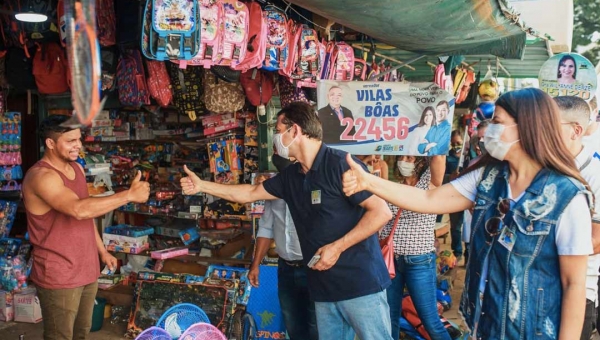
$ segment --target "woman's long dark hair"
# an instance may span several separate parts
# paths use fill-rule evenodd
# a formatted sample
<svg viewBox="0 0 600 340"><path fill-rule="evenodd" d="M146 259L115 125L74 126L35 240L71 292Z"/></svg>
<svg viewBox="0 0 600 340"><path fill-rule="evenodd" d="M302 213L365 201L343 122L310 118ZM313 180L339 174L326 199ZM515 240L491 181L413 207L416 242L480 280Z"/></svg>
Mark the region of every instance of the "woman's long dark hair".
<svg viewBox="0 0 600 340"><path fill-rule="evenodd" d="M418 125L418 127L424 126L425 124L425 119L427 111L431 111L432 113L432 121L431 126L433 126L437 125L436 116L436 112L433 106L427 106L423 111L419 122Z"/></svg>
<svg viewBox="0 0 600 340"><path fill-rule="evenodd" d="M528 88L505 93L496 101L495 105L504 109L516 122L521 144L527 155L542 167L548 168L561 174L577 179L589 190L589 185L582 177L575 163L574 158L565 145L561 137L560 112L554 100L547 93L535 88ZM487 165L501 162L488 154L464 172L467 173Z"/></svg>

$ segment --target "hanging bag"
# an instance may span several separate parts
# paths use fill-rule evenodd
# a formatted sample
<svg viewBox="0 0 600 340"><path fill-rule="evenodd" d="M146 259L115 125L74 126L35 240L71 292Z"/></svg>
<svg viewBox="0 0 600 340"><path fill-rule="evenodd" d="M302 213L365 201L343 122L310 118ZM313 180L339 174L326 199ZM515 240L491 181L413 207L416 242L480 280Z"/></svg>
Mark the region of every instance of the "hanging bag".
<svg viewBox="0 0 600 340"><path fill-rule="evenodd" d="M198 10L198 5L197 0L174 0L168 1L154 0L152 12L152 23L151 28L158 36L156 43L156 59L163 61L168 59L179 60L190 60L198 52L200 36L198 35L199 29L196 19L196 14ZM155 46L153 41L150 46Z"/></svg>
<svg viewBox="0 0 600 340"><path fill-rule="evenodd" d="M150 95L154 98L161 107L167 107L170 103L172 99L171 85L168 73L164 62L159 61L145 60L146 65L148 72L147 84Z"/></svg>
<svg viewBox="0 0 600 340"><path fill-rule="evenodd" d="M245 95L240 83L231 83L221 80L211 71L205 72L203 81L204 85L204 100L207 110L213 113L222 113L235 112L241 110L245 103Z"/></svg>
<svg viewBox="0 0 600 340"><path fill-rule="evenodd" d="M247 5L249 12L249 26L248 39L246 49L247 49L245 57L241 62L235 65L232 65L232 68L244 72L256 67L260 67L264 60L265 56L267 32L267 26L263 19L263 14L261 6L258 2L253 1Z"/></svg>
<svg viewBox="0 0 600 340"><path fill-rule="evenodd" d="M394 279L396 274L394 262L395 255L394 252L394 236L397 225L402 211L400 208L396 215L392 229L389 235L384 239L380 241L380 245L384 261L388 270L391 279Z"/></svg>
<svg viewBox="0 0 600 340"><path fill-rule="evenodd" d="M263 69L270 71L277 71L285 66L287 59L289 56L289 37L287 16L283 11L274 6L267 6L263 14L267 29L267 38L265 56L263 64Z"/></svg>
<svg viewBox="0 0 600 340"><path fill-rule="evenodd" d="M43 94L55 94L67 92L69 88L67 81L67 74L68 66L66 53L57 42L41 44L33 60L33 67L32 71L39 92Z"/></svg>
<svg viewBox="0 0 600 340"><path fill-rule="evenodd" d="M217 64L221 66L229 66L233 68L244 60L246 54L249 28L249 12L247 6L242 2L235 0L219 0L222 7L223 19L222 29L223 27L222 40L218 55L219 60Z"/></svg>

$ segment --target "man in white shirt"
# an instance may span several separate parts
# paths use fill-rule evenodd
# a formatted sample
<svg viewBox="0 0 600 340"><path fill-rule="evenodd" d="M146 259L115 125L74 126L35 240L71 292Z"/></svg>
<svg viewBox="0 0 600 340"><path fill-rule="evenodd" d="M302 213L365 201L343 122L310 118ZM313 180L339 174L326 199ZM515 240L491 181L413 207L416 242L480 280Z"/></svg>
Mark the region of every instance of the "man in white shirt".
<svg viewBox="0 0 600 340"><path fill-rule="evenodd" d="M276 246L276 251L279 256L278 267L278 295L284 321L290 340L318 340L318 335L314 302L309 297L306 274L307 268L303 263L303 258L295 226L286 203L283 199L265 201L264 212L259 222L256 244L256 252L250 268L248 277L252 286L259 287L259 266L268 250L274 238ZM272 158L273 163L280 173L292 162L276 154Z"/></svg>
<svg viewBox="0 0 600 340"><path fill-rule="evenodd" d="M555 97L555 101L558 105L561 113L561 119L563 139L567 147L575 158L576 164L580 171L582 176L588 183L592 191L596 198L596 206L598 206L598 197L600 197L600 160L594 156L596 150L583 146L582 139L588 129L592 127L590 116L591 116L590 106L581 98L572 96ZM596 309L598 302L598 276L600 265L600 241L598 236L600 235L600 209L597 208L592 218L592 238L594 249L594 255L589 256L586 286L586 308L584 326L580 340L589 340L595 327L596 317Z"/></svg>

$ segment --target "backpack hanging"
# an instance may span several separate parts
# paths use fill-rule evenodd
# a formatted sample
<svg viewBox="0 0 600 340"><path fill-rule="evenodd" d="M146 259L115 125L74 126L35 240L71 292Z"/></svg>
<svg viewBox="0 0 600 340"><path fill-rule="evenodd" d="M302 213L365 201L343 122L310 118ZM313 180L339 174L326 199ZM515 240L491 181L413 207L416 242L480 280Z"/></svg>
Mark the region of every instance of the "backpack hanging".
<svg viewBox="0 0 600 340"><path fill-rule="evenodd" d="M219 49L218 58L219 60L217 64L221 66L229 66L234 67L244 60L246 54L248 37L249 23L249 12L247 6L243 3L236 0L218 0L222 8L222 40Z"/></svg>
<svg viewBox="0 0 600 340"><path fill-rule="evenodd" d="M321 54L319 41L315 30L306 25L301 25L299 31L297 61L292 77L295 79L299 79L298 86L305 87L316 87L316 80L320 73L321 62L320 59Z"/></svg>
<svg viewBox="0 0 600 340"><path fill-rule="evenodd" d="M230 67L245 72L253 68L262 66L265 56L267 33L267 26L263 19L263 10L258 2L253 1L248 4L249 16L249 23L248 38L245 58L240 62Z"/></svg>
<svg viewBox="0 0 600 340"><path fill-rule="evenodd" d="M304 88L298 87L289 79L279 75L276 87L278 91L282 109L293 102L299 101L311 104L309 99L307 97Z"/></svg>
<svg viewBox="0 0 600 340"><path fill-rule="evenodd" d="M331 69L328 79L344 81L349 81L353 79L354 67L354 51L352 47L343 42L339 42L335 44L335 48L333 51L334 54L332 58Z"/></svg>
<svg viewBox="0 0 600 340"><path fill-rule="evenodd" d="M213 72L208 71L204 73L203 83L204 87L204 100L207 110L213 113L222 113L235 112L240 110L243 108L245 101L245 95L240 83L230 83L219 79Z"/></svg>
<svg viewBox="0 0 600 340"><path fill-rule="evenodd" d="M43 94L55 94L67 92L70 89L67 81L67 73L69 69L67 61L66 53L58 43L45 43L40 45L33 59L32 71L39 92Z"/></svg>
<svg viewBox="0 0 600 340"><path fill-rule="evenodd" d="M200 42L198 52L187 64L197 66L204 66L205 68L209 68L217 62L219 49L222 36L222 14L223 6L216 0L204 0L199 3L200 13Z"/></svg>
<svg viewBox="0 0 600 340"><path fill-rule="evenodd" d="M365 60L356 58L358 59L355 59L354 68L353 79L351 80L358 81L364 81L368 78L366 78L367 72L367 64Z"/></svg>
<svg viewBox="0 0 600 340"><path fill-rule="evenodd" d="M168 73L164 62L148 60L145 60L148 73L147 84L150 95L154 98L161 107L167 107L170 103L172 99L171 85Z"/></svg>
<svg viewBox="0 0 600 340"><path fill-rule="evenodd" d="M202 84L204 69L199 67L189 67L182 69L176 63L166 63L168 73L171 80L173 97L172 101L180 113L188 115L191 120L196 120L197 116L206 114L206 108L202 99L204 91Z"/></svg>
<svg viewBox="0 0 600 340"><path fill-rule="evenodd" d="M136 50L130 50L120 54L117 70L117 81L119 100L122 105L138 107L150 104L149 95L146 84L146 80L140 52Z"/></svg>
<svg viewBox="0 0 600 340"><path fill-rule="evenodd" d="M98 41L101 46L111 46L116 44L116 18L114 4L114 0L96 0L96 13L97 35Z"/></svg>
<svg viewBox="0 0 600 340"><path fill-rule="evenodd" d="M156 42L156 60L163 60L171 59L180 60L190 60L193 56L197 54L199 46L199 29L196 17L198 9L198 4L197 0L172 0L168 1L160 0L154 0L152 8L152 21L151 28L158 36ZM150 42L150 46L154 47L154 42Z"/></svg>
<svg viewBox="0 0 600 340"><path fill-rule="evenodd" d="M247 98L251 105L256 106L264 105L269 102L272 96L274 85L273 75L272 73L254 68L241 74L240 82Z"/></svg>
<svg viewBox="0 0 600 340"><path fill-rule="evenodd" d="M287 17L283 11L274 6L267 6L264 11L263 15L267 28L267 36L265 56L263 64L263 68L268 71L276 71L284 67L288 58L289 44L289 38Z"/></svg>

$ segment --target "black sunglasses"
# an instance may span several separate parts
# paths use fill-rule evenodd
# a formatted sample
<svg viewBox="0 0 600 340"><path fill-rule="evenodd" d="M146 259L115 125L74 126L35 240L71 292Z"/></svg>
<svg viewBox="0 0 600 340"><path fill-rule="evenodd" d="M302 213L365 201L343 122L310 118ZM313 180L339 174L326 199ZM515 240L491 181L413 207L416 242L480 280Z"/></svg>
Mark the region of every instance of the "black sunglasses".
<svg viewBox="0 0 600 340"><path fill-rule="evenodd" d="M489 219L485 224L485 229L492 238L500 233L500 227L506 214L507 214L510 208L510 203L509 199L505 198L500 201L497 206L497 209L501 216L495 216Z"/></svg>

